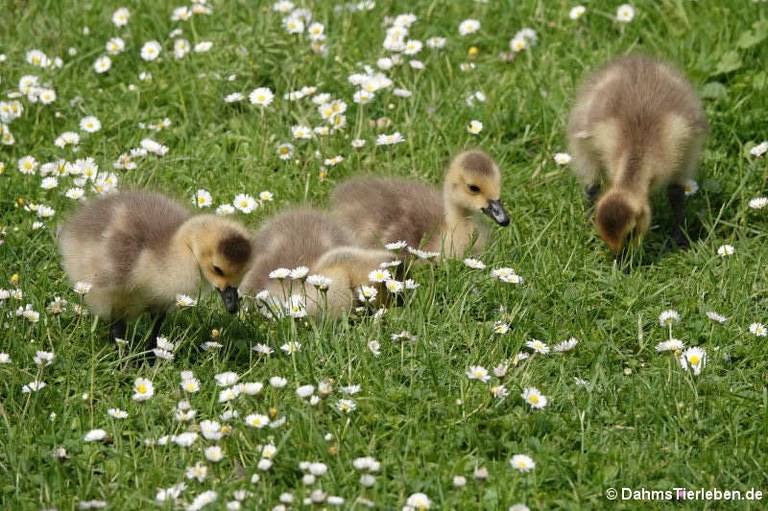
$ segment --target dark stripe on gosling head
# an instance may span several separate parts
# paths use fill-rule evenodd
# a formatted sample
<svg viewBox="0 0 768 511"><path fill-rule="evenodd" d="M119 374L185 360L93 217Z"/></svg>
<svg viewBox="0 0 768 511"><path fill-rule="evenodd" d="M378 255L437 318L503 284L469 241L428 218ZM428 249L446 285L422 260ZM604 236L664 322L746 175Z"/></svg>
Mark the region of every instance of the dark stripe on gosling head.
<svg viewBox="0 0 768 511"><path fill-rule="evenodd" d="M244 237L240 235L234 234L220 240L218 248L221 254L232 264L244 264L250 259L252 250L250 242Z"/></svg>
<svg viewBox="0 0 768 511"><path fill-rule="evenodd" d="M484 176L489 176L493 174L495 165L492 159L484 153L479 151L472 151L463 155L461 162L461 164L467 171Z"/></svg>

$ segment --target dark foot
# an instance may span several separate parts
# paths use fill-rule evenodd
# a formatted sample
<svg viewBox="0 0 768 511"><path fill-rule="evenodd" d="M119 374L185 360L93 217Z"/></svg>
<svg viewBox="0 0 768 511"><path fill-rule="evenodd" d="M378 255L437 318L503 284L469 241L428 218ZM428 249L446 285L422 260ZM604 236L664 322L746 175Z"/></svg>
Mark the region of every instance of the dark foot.
<svg viewBox="0 0 768 511"><path fill-rule="evenodd" d="M673 215L673 227L671 236L680 249L687 250L690 244L682 229L685 217L684 211L685 201L685 191L682 185L676 184L670 184L668 187L668 198Z"/></svg>
<svg viewBox="0 0 768 511"><path fill-rule="evenodd" d="M153 326L145 345L145 359L149 365L154 365L156 358L154 351L157 347L157 339L161 327L165 317L165 311L152 314L153 322Z"/></svg>
<svg viewBox="0 0 768 511"><path fill-rule="evenodd" d="M671 234L671 237L678 247L682 250L688 250L690 247L690 243L686 236L680 228L675 228Z"/></svg>
<svg viewBox="0 0 768 511"><path fill-rule="evenodd" d="M110 341L114 343L119 339L121 340L125 340L126 333L127 327L125 320L115 320L110 327Z"/></svg>
<svg viewBox="0 0 768 511"><path fill-rule="evenodd" d="M599 183L594 185L589 185L585 187L585 194L588 205L590 208L594 206L600 193L601 189Z"/></svg>
<svg viewBox="0 0 768 511"><path fill-rule="evenodd" d="M618 267L622 269L623 273L628 275L631 269L631 265L628 261L629 257L628 251L631 250L625 245L615 256L615 262Z"/></svg>

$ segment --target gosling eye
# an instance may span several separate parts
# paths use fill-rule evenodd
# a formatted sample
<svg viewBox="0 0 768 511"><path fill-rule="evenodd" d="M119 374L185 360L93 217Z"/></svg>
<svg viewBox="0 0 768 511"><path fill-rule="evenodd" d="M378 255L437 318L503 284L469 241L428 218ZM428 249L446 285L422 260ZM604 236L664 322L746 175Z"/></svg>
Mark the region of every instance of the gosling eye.
<svg viewBox="0 0 768 511"><path fill-rule="evenodd" d="M214 273L219 276L224 276L224 274L223 270L219 267L215 265L214 264L213 269Z"/></svg>
<svg viewBox="0 0 768 511"><path fill-rule="evenodd" d="M480 188L477 185L471 184L469 186L468 184L468 188L472 193L476 193L480 192Z"/></svg>

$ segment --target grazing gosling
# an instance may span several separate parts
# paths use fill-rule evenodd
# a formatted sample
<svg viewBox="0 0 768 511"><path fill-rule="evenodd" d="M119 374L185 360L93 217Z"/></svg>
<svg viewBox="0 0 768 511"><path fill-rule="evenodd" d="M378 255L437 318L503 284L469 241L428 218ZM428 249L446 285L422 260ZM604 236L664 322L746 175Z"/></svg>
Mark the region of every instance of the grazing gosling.
<svg viewBox="0 0 768 511"><path fill-rule="evenodd" d="M368 284L368 274L382 263L390 261L394 258L391 253L381 250L371 250L354 247L350 232L337 223L329 214L307 208L299 208L276 215L259 228L254 237L254 247L258 247L258 253L251 268L240 285L241 294L253 297L266 290L269 295L262 301L270 313L279 315L284 304L295 306L292 296L300 296L303 307L298 308L311 316L319 316L325 308L331 318L336 318L352 309L354 298L353 289L362 284ZM328 286L317 287L301 278L294 280L290 277L270 278L270 272L281 268L292 269L303 266L307 268L307 275L320 275L331 280Z"/></svg>
<svg viewBox="0 0 768 511"><path fill-rule="evenodd" d="M228 312L235 313L238 307L237 287L249 267L252 256L251 240L247 229L231 220L212 215L192 215L186 208L158 194L147 192L124 192L86 203L63 226L58 241L63 267L72 282L84 281L92 285L84 300L95 315L112 322L110 336L112 340L125 338L126 321L148 312L156 319L147 346L147 351L156 348L156 338L166 311L177 299L177 294L197 295L201 285L210 284L219 291Z"/></svg>
<svg viewBox="0 0 768 511"><path fill-rule="evenodd" d="M482 151L474 150L461 153L452 160L445 174L442 194L432 187L409 180L375 178L369 177L353 179L338 186L332 195L333 214L344 225L351 229L359 245L374 248L396 241L406 241L410 247L443 253L451 257L459 257L469 249L480 250L487 240L487 228L479 219L481 211L503 227L509 224L509 218L500 201L501 173L493 159Z"/></svg>
<svg viewBox="0 0 768 511"><path fill-rule="evenodd" d="M688 241L681 228L684 218L684 183L694 175L708 128L701 104L692 87L681 74L667 64L647 57L631 56L616 59L589 76L582 87L570 116L568 136L574 162L573 169L584 184L588 200L593 203L600 192L602 179L607 180L608 190L597 200L596 221L599 234L617 257L626 246L627 238L631 236L634 244L649 229L651 218L649 193L662 186L667 186L668 198L674 217L672 237L681 248L688 248Z"/></svg>

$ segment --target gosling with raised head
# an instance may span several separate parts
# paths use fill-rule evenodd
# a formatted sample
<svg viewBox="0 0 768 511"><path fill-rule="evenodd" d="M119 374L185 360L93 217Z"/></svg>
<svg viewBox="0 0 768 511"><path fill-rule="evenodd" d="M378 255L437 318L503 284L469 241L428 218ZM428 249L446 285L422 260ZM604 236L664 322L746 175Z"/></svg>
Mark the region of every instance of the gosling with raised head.
<svg viewBox="0 0 768 511"><path fill-rule="evenodd" d="M501 173L498 166L490 156L478 149L461 153L452 160L445 174L442 194L432 187L409 180L366 177L349 180L338 186L332 194L333 213L343 225L351 229L358 244L365 247L379 248L384 244L403 240L411 247L442 253L452 257L462 256L468 249L479 250L486 244L487 228L479 217L482 212L502 226L509 225L509 218L500 201Z"/></svg>
<svg viewBox="0 0 768 511"><path fill-rule="evenodd" d="M602 180L607 181L607 191L597 200L596 219L598 233L618 258L631 236L634 244L649 229L651 218L649 195L656 188L666 186L674 223L671 236L681 248L688 248L688 241L682 229L684 218L685 182L694 175L708 128L701 104L689 82L670 65L647 57L631 56L616 59L589 76L582 87L570 116L568 135L576 175L583 181L588 199L593 203L600 193Z"/></svg>
<svg viewBox="0 0 768 511"><path fill-rule="evenodd" d="M355 247L349 231L344 228L327 213L306 208L299 208L278 214L262 225L254 235L254 246L259 248L251 268L244 278L240 288L243 295L256 296L265 290L269 293L264 301L268 308L278 308L289 302L293 296L300 296L309 316L317 316L325 309L332 318L351 310L353 303L353 289L360 285L368 283L367 275L382 263L393 260L392 254L382 250L368 250ZM294 279L286 275L270 279L270 273L279 269L291 270L300 267L307 267L306 274ZM331 279L327 285L316 285L304 281L304 277L313 274Z"/></svg>
<svg viewBox="0 0 768 511"><path fill-rule="evenodd" d="M151 351L156 345L156 338L166 311L176 300L178 294L196 295L202 285L210 284L220 292L228 312L235 313L238 307L237 287L250 265L253 253L249 231L235 221L212 215L193 215L184 207L158 194L147 192L124 192L86 203L63 226L58 242L64 268L72 282L85 281L93 286L84 298L93 314L112 322L110 336L112 340L125 337L126 321L148 312L156 319L146 348Z"/></svg>

